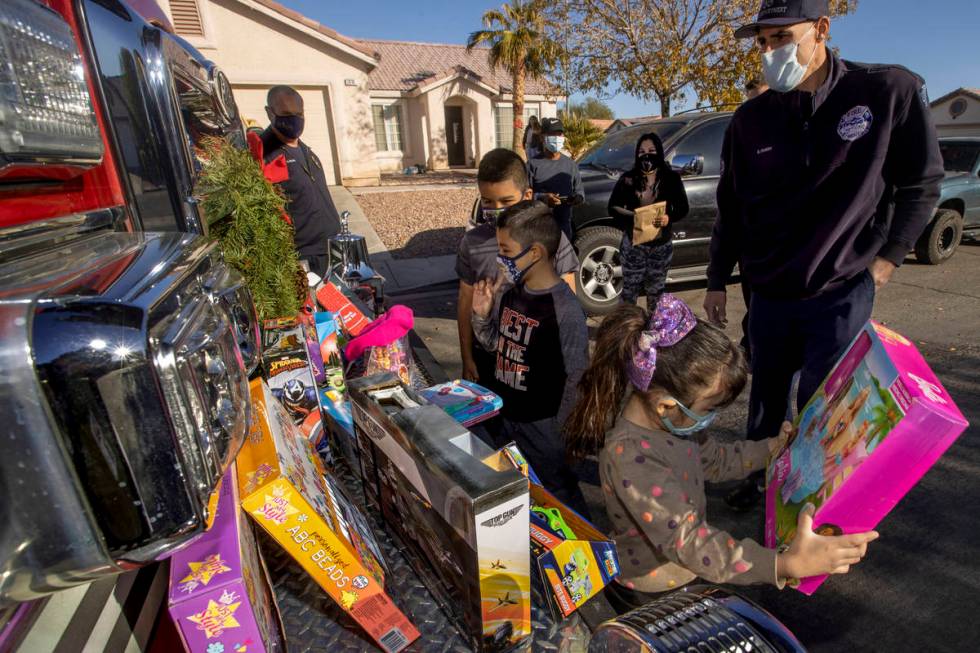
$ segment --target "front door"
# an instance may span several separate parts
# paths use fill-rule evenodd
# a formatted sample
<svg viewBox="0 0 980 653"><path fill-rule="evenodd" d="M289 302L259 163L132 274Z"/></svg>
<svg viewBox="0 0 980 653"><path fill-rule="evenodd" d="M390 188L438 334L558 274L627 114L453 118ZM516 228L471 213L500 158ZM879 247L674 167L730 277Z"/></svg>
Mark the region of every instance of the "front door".
<svg viewBox="0 0 980 653"><path fill-rule="evenodd" d="M466 166L464 143L463 108L460 106L446 106L445 111L446 136L448 155L448 162L450 166Z"/></svg>

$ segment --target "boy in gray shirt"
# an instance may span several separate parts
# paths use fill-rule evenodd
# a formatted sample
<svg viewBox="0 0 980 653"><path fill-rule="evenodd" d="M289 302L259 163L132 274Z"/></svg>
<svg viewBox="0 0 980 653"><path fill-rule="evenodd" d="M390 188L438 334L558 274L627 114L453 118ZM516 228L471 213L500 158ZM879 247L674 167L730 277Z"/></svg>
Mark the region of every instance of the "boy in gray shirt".
<svg viewBox="0 0 980 653"><path fill-rule="evenodd" d="M584 311L569 287L558 276L553 264L561 234L548 207L536 201L523 201L501 213L497 223L498 257L506 274L496 281L482 280L473 289L473 329L480 343L488 350L496 353L494 378L489 387L503 399L500 432L492 434L498 447L514 440L546 488L562 501L584 515L587 510L576 476L566 460L562 427L576 400L578 383L588 362L588 331Z"/></svg>

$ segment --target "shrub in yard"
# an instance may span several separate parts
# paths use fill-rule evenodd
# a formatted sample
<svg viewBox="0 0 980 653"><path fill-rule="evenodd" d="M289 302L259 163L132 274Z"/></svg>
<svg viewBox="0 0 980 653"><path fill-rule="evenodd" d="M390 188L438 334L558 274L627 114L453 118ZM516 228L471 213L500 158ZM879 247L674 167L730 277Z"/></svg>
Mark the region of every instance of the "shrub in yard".
<svg viewBox="0 0 980 653"><path fill-rule="evenodd" d="M604 136L605 133L580 114L570 113L563 117L563 123L565 130L565 145L572 158L576 159Z"/></svg>
<svg viewBox="0 0 980 653"><path fill-rule="evenodd" d="M238 148L221 139L214 138L205 140L202 153L203 165L196 193L200 200L212 240L218 240L226 262L242 274L254 300L260 319L295 315L300 309L303 297L308 291L293 241L293 227L282 218L285 200L280 191L265 178L260 167L247 150Z"/></svg>

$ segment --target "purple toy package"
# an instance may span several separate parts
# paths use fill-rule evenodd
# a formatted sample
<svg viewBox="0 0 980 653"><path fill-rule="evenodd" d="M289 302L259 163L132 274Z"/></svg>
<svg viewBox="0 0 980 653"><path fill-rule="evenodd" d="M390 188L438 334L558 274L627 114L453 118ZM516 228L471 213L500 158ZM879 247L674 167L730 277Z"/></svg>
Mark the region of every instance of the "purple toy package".
<svg viewBox="0 0 980 653"><path fill-rule="evenodd" d="M242 651L268 653L285 651L284 638L279 614L271 590L271 583L249 523L242 515L237 487L235 465L223 476L213 527L170 558L169 612L180 633L187 653L206 653Z"/></svg>
<svg viewBox="0 0 980 653"><path fill-rule="evenodd" d="M796 419L797 434L786 450L771 462L767 471L766 510L766 545L773 548L790 542L795 535L799 511L808 503L815 505L814 530L822 534L847 534L873 530L969 425L911 341L878 323L868 322ZM797 588L806 595L812 594L827 576L801 579Z"/></svg>

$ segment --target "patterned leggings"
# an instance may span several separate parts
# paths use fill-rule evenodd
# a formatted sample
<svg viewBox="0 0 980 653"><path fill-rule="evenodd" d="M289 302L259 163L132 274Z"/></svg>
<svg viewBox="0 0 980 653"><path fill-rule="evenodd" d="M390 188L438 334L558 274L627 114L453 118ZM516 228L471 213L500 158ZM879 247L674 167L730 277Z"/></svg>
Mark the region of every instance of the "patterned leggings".
<svg viewBox="0 0 980 653"><path fill-rule="evenodd" d="M664 291L668 272L672 260L673 246L671 240L661 245L644 244L634 246L629 236L625 234L621 245L621 258L623 267L624 283L621 299L635 305L642 290L646 294L648 310L652 310Z"/></svg>

